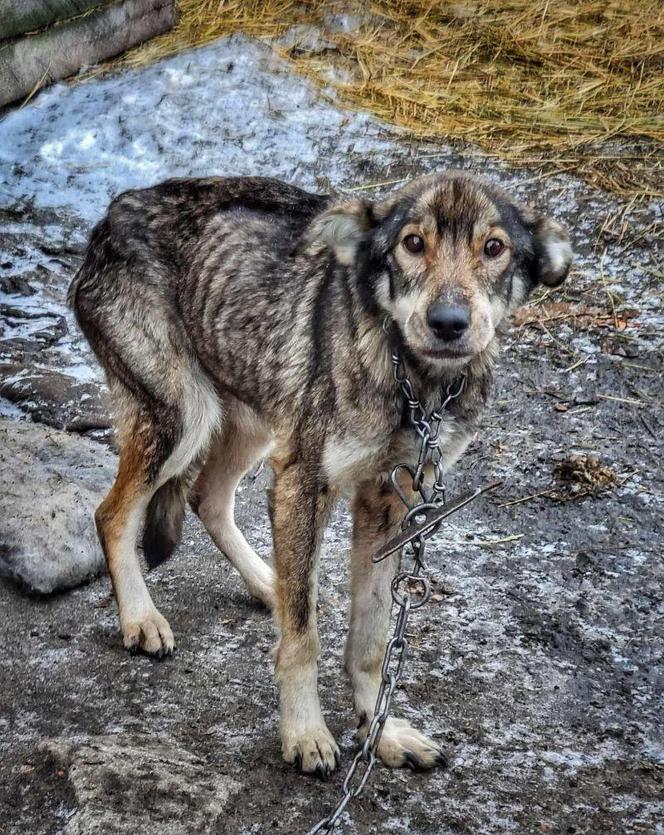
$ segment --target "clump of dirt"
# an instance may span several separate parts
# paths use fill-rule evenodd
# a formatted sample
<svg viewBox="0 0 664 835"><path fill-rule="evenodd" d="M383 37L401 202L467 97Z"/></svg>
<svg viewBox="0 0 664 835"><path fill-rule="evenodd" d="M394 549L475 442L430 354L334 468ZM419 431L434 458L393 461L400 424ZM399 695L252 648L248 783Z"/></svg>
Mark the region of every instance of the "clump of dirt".
<svg viewBox="0 0 664 835"><path fill-rule="evenodd" d="M596 495L618 484L618 475L609 467L602 464L598 458L590 455L571 455L555 463L554 474L559 489L548 493L549 497L559 501L568 501L591 495Z"/></svg>

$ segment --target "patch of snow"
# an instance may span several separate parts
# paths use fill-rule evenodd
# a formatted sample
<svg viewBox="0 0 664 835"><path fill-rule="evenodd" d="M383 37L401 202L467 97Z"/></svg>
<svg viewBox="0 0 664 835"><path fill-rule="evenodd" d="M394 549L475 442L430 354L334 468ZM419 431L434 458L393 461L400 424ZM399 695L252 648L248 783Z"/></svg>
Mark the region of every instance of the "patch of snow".
<svg viewBox="0 0 664 835"><path fill-rule="evenodd" d="M260 175L278 176L309 188L327 187L326 179L338 186L344 183L351 173L350 154L385 155L384 163L396 152L388 129L366 113L347 113L320 98L311 83L286 70L288 64L276 58L267 45L238 35L139 70L72 86L57 84L38 96L30 106L10 112L0 123L0 189L15 199L28 199L41 207L67 210L89 223L98 220L112 197L125 189L144 187L173 176ZM313 175L324 142L332 163L320 178Z"/></svg>

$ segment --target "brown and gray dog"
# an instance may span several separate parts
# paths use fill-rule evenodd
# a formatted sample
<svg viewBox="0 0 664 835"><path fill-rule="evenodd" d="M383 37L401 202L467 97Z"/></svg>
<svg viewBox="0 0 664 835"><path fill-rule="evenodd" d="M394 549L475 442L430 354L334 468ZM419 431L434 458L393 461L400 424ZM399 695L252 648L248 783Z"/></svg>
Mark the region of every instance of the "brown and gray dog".
<svg viewBox="0 0 664 835"><path fill-rule="evenodd" d="M174 649L173 631L148 595L135 545L143 524L143 549L151 567L168 557L179 540L187 497L219 548L240 573L252 595L274 610L280 633L275 672L280 687L282 756L305 772L330 773L338 761L338 748L322 716L317 689L317 564L322 532L336 496L350 492L354 519L351 566L352 607L345 657L362 735L373 713L389 622L390 586L398 556L373 565L372 554L397 531L403 509L388 483L390 467L415 455L416 439L407 422L405 404L392 379L390 343L395 340L420 399L430 409L440 402L441 390L465 371L466 387L444 418L442 433L446 467L454 463L472 437L489 393L500 326L539 282L554 287L564 280L573 257L567 236L558 223L520 205L494 184L456 171L419 178L381 202L338 202L268 178L177 180L119 196L93 232L86 258L70 289L70 299L82 329L105 370L116 406L120 459L117 479L95 516L113 584L125 647L159 655ZM234 491L244 473L265 456L275 471L270 496L274 570L256 555L234 523ZM441 762L440 748L405 721L389 719L377 750L384 763L427 768Z"/></svg>

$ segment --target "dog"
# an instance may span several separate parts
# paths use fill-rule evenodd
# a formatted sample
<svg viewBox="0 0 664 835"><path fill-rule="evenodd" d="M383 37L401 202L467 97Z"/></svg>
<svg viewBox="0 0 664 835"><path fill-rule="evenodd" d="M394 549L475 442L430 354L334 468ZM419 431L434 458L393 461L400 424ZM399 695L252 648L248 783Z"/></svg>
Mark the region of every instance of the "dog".
<svg viewBox="0 0 664 835"><path fill-rule="evenodd" d="M390 584L398 565L398 553L374 565L372 555L399 530L404 508L388 480L392 465L416 457L418 440L407 419L407 406L392 377L391 351L396 346L418 397L427 411L439 405L442 392L463 373L466 385L444 414L440 432L445 468L452 467L473 436L490 393L499 337L509 315L539 283L555 288L566 278L573 257L568 235L556 221L520 204L489 180L454 171L420 177L381 201L339 200L267 178L178 179L118 196L93 231L83 265L72 282L69 299L82 330L105 371L117 414L119 474L95 516L117 602L124 647L155 655L170 654L175 646L171 627L153 603L141 573L136 545L140 532L148 566L161 564L178 544L187 499L218 547L241 574L251 595L273 610L280 633L274 668L280 691L280 728L283 758L305 772L327 776L339 763L339 750L323 719L317 687L318 640L316 615L318 554L323 530L336 498L345 491L352 501L351 614L345 657L361 737L365 737L374 709L390 620ZM234 492L242 476L264 457L270 460L274 476L268 499L274 551L272 568L253 551L234 523ZM430 768L442 762L441 749L406 721L389 718L377 751L386 765Z"/></svg>

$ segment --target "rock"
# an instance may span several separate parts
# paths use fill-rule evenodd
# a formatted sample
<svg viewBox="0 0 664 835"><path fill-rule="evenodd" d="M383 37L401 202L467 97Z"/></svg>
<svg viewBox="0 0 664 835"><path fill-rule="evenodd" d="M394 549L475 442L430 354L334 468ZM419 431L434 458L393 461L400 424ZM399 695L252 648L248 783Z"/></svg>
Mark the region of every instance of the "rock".
<svg viewBox="0 0 664 835"><path fill-rule="evenodd" d="M222 814L229 800L242 786L224 774L218 774L202 759L171 743L159 743L150 735L110 735L93 738L82 744L58 740L47 741L42 747L67 772L79 807L63 829L64 835L121 835L139 832L157 832L161 835L184 835L210 832Z"/></svg>
<svg viewBox="0 0 664 835"><path fill-rule="evenodd" d="M36 291L29 282L26 275L9 275L0 278L0 289L3 293L15 295L28 296L34 295ZM11 262L4 262L9 264L11 267Z"/></svg>
<svg viewBox="0 0 664 835"><path fill-rule="evenodd" d="M105 390L95 381L82 381L60 371L36 367L26 368L25 364L11 363L0 363L0 395L8 400L37 421L59 429L75 432L109 429L111 424Z"/></svg>
<svg viewBox="0 0 664 835"><path fill-rule="evenodd" d="M2 499L0 518L0 574L12 578L28 591L45 594L77 585L100 573L104 566L104 558L97 538L93 517L94 510L112 482L116 467L115 457L107 448L82 438L36 424L0 420L0 495Z"/></svg>

